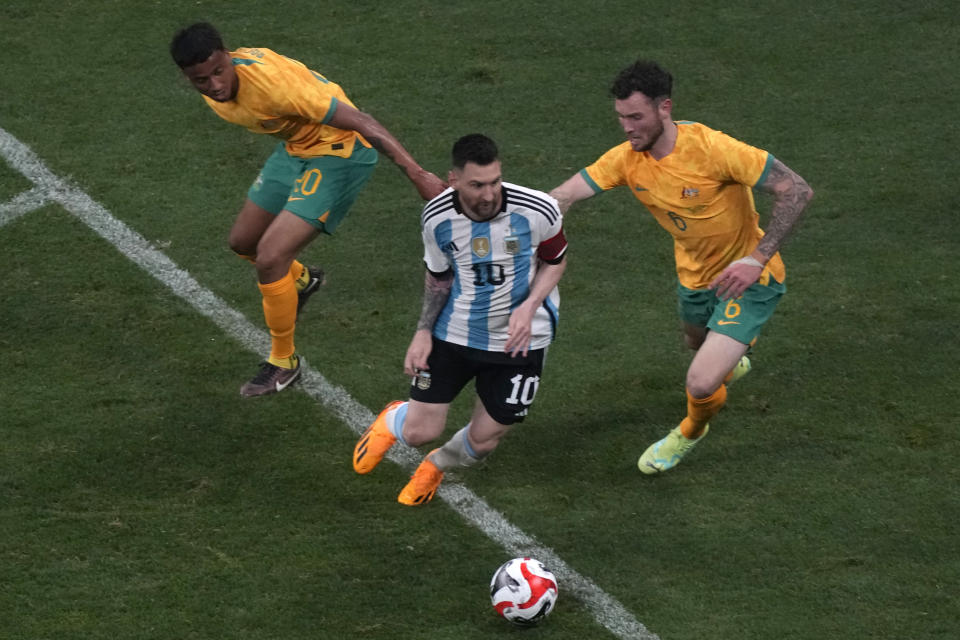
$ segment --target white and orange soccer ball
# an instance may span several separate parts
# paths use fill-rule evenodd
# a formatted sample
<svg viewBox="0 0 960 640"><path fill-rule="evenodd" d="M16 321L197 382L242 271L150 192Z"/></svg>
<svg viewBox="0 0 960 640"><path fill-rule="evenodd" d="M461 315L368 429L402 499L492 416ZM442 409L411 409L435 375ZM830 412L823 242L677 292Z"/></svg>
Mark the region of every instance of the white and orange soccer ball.
<svg viewBox="0 0 960 640"><path fill-rule="evenodd" d="M490 588L492 605L498 614L512 623L523 626L535 625L552 611L558 598L558 588L555 576L538 560L527 557L511 559L499 567L492 577Z"/></svg>

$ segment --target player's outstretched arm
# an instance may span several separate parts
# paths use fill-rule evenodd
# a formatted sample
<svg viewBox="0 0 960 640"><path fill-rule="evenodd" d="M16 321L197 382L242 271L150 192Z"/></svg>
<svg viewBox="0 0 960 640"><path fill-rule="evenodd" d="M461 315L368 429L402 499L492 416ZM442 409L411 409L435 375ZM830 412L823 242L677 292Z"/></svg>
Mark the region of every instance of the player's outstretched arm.
<svg viewBox="0 0 960 640"><path fill-rule="evenodd" d="M454 275L452 270L437 275L427 270L425 276L423 305L416 331L405 356L404 365L404 372L410 376L416 375L418 371L427 369L427 360L432 349L432 329L435 322L450 296Z"/></svg>
<svg viewBox="0 0 960 640"><path fill-rule="evenodd" d="M727 300L738 297L759 278L764 266L776 252L799 220L813 195L813 191L801 177L775 158L765 179L756 185L758 189L773 194L774 202L771 211L771 219L765 230L765 234L751 255L735 261L726 267L710 285L721 299Z"/></svg>
<svg viewBox="0 0 960 640"><path fill-rule="evenodd" d="M549 294L558 284L566 268L566 256L562 260L555 264L540 262L528 296L510 315L508 327L508 337L503 349L513 357L519 354L527 356L532 333L532 320L537 310Z"/></svg>
<svg viewBox="0 0 960 640"><path fill-rule="evenodd" d="M434 174L422 168L411 155L389 131L371 115L360 111L348 105L340 103L328 124L340 129L357 131L379 151L389 157L396 165L402 169L417 189L423 199L429 200L438 195L446 188L446 184Z"/></svg>
<svg viewBox="0 0 960 640"><path fill-rule="evenodd" d="M555 198L558 202L561 213L565 214L572 204L579 201L593 196L595 193L593 189L586 181L579 172L560 185L552 190L549 195Z"/></svg>

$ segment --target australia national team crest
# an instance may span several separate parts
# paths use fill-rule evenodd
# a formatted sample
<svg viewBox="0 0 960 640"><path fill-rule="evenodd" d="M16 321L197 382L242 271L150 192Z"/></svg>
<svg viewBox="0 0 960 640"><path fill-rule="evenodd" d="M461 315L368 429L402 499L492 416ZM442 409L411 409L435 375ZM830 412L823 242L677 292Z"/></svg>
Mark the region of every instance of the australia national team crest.
<svg viewBox="0 0 960 640"><path fill-rule="evenodd" d="M477 257L482 258L486 257L490 252L490 240L486 237L476 237L472 239L472 251Z"/></svg>
<svg viewBox="0 0 960 640"><path fill-rule="evenodd" d="M681 199L696 198L699 196L699 189L694 188L683 187L681 195Z"/></svg>

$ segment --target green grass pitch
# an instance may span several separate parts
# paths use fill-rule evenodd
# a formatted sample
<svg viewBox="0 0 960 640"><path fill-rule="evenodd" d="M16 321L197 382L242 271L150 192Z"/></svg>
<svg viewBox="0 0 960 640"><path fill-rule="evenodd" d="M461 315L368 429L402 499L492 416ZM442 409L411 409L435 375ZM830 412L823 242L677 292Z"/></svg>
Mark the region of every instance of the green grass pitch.
<svg viewBox="0 0 960 640"><path fill-rule="evenodd" d="M675 116L703 122L771 152L806 178L817 194L807 216L784 249L789 291L755 348L753 372L736 386L708 438L676 471L650 479L635 471L636 456L680 420L687 362L674 314L671 240L625 191L591 199L566 216L570 266L562 284L561 327L531 416L483 466L455 478L612 597L662 640L876 638L950 640L960 636L958 345L956 121L958 24L952 3L932 1L612 2L207 2L6 0L0 7L0 127L258 327L262 320L253 274L226 248L227 229L272 143L218 120L182 78L166 52L173 31L200 18L217 23L231 46L266 46L301 60L343 86L353 101L389 126L424 166L444 176L453 139L477 130L499 141L507 180L548 190L622 140L606 90L615 72L638 56L657 58L675 74ZM299 391L243 403L236 392L259 359L55 202L5 219L33 183L0 159L0 495L0 636L12 639L331 639L616 638L561 581L558 608L539 628L520 632L492 614L486 585L508 553L441 501L414 511L395 504L408 471L390 463L361 479L349 467L355 435L331 411ZM401 360L419 312L422 277L418 195L385 159L340 231L309 246L304 259L324 265L330 280L298 328L298 347L313 367L371 411L406 392ZM453 409L451 429L466 422L468 402Z"/></svg>

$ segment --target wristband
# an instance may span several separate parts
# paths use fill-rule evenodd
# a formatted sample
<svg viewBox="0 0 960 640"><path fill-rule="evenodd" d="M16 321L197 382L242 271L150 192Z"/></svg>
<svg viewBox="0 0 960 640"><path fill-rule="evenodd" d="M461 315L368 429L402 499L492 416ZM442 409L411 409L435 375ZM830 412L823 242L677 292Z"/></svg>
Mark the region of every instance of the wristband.
<svg viewBox="0 0 960 640"><path fill-rule="evenodd" d="M737 260L733 264L739 263L761 268L763 268L764 265L754 258L750 256L745 257Z"/></svg>

